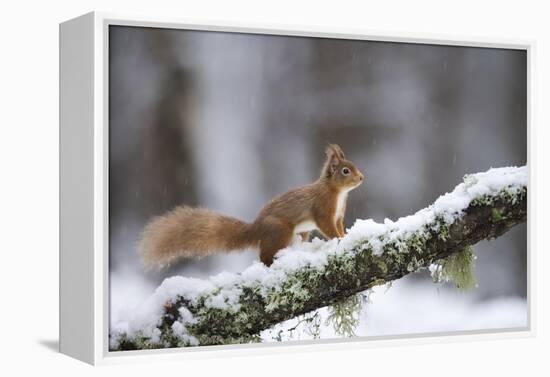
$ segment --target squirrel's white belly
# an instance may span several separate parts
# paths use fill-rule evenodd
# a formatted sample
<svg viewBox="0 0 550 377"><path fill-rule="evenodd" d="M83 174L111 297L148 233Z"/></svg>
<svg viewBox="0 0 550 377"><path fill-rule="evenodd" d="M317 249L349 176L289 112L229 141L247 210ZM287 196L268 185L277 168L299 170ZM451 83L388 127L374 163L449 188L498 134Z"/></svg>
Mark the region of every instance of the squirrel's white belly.
<svg viewBox="0 0 550 377"><path fill-rule="evenodd" d="M294 234L302 233L303 232L307 232L318 229L318 228L315 222L311 220L307 220L300 223L295 226L294 230Z"/></svg>
<svg viewBox="0 0 550 377"><path fill-rule="evenodd" d="M347 200L348 192L352 189L347 189L340 192L337 197L336 209L335 210L335 221L344 216L346 200Z"/></svg>

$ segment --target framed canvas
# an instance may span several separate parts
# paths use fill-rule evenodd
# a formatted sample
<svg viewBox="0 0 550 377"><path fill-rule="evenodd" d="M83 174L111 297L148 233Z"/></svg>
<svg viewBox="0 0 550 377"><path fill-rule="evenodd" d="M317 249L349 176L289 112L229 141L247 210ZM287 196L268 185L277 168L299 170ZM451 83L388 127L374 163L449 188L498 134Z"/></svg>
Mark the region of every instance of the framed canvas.
<svg viewBox="0 0 550 377"><path fill-rule="evenodd" d="M204 357L222 353L288 352L300 348L375 346L379 344L531 335L533 331L531 282L533 255L528 242L531 226L530 174L529 169L531 42L472 40L341 30L299 29L231 24L203 25L171 20L91 13L60 24L60 351L91 364L150 358Z"/></svg>

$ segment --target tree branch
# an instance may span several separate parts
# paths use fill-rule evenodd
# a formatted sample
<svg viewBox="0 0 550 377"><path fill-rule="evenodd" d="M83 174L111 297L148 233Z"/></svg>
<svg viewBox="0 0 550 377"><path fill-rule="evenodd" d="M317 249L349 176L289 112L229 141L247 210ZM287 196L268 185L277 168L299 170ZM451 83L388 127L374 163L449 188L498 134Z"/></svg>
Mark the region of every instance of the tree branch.
<svg viewBox="0 0 550 377"><path fill-rule="evenodd" d="M370 220L358 220L342 240L320 241L302 244L281 252L270 269L257 262L240 274L223 273L209 280L202 280L177 277L167 279L150 299L137 310L134 317L114 327L111 332L111 349L118 350L240 343L259 341L259 332L284 321L326 306L378 285L393 281L457 252L484 239L494 239L518 224L527 221L527 168L496 168L487 172L466 176L464 182L456 187L454 191L441 197L432 206L394 222L388 221L379 225Z"/></svg>

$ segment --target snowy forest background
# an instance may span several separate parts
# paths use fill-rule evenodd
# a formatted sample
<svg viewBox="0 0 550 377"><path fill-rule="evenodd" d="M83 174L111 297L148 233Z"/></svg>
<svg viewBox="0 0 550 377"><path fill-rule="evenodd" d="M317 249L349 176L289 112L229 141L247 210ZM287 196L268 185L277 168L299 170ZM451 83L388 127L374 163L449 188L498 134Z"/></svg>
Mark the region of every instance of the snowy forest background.
<svg viewBox="0 0 550 377"><path fill-rule="evenodd" d="M140 264L136 246L140 230L150 218L181 204L207 207L250 222L268 199L291 188L317 179L324 156L323 149L328 142L341 144L348 158L365 173L366 183L350 193L345 223L349 228L357 218L371 218L378 222L409 215L426 206L461 181L463 175L502 166L523 165L527 163L526 51L214 32L111 26L109 36L110 219L110 302L112 322L147 298L164 278L178 274L191 277L207 277L223 271L240 272L258 258L254 252L236 253L183 263L163 271L145 271ZM461 330L519 327L527 326L526 224L516 227L498 239L475 246L478 289L463 294L452 287L432 284L429 273L418 273L395 282L391 288L376 287L362 313L357 335L394 335ZM329 327L322 327L322 338L335 335Z"/></svg>

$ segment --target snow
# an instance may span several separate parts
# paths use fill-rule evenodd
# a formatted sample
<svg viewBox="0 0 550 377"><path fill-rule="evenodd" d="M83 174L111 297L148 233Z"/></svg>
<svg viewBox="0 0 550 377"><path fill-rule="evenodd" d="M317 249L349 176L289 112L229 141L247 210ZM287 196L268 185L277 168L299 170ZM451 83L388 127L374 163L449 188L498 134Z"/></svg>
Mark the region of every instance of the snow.
<svg viewBox="0 0 550 377"><path fill-rule="evenodd" d="M502 297L489 300L482 300L475 294L465 294L452 288L426 282L415 282L405 278L394 282L389 290L382 286L375 287L369 298L372 303L365 306L360 323L357 330L357 335L372 336L390 336L394 335L436 333L458 331L485 331L493 329L518 328L524 328L528 325L527 304L526 300L518 297Z"/></svg>
<svg viewBox="0 0 550 377"><path fill-rule="evenodd" d="M508 167L494 169L484 172L465 176L464 181L451 192L441 196L430 206L415 213L397 220L385 219L384 223L377 223L370 219L356 221L343 238L324 241L319 239L292 245L280 251L272 266L268 268L260 262L256 262L239 274L223 272L207 280L176 276L165 279L152 295L140 304L127 311L111 325L112 341L116 343L117 336L124 333L131 338L139 331L144 335L158 340L158 327L166 304L175 302L179 297L183 297L194 305L201 296L206 297L205 306L234 311L239 310L239 300L243 287L260 287L260 293L265 296L269 290L278 288L288 275L306 266L321 267L325 266L330 255L351 252L356 245L367 242L375 255L382 254L385 243L405 240L408 236L427 231L427 227L432 226L436 219L443 219L445 223L450 224L460 217L472 201L482 195L495 195L504 190L513 193L523 189L527 184L527 167ZM188 340L184 325L194 320L189 310L182 312L181 322L173 327L174 333Z"/></svg>

